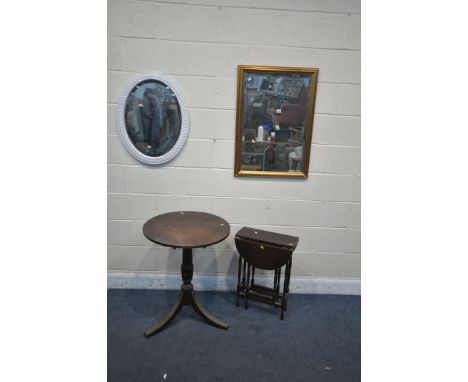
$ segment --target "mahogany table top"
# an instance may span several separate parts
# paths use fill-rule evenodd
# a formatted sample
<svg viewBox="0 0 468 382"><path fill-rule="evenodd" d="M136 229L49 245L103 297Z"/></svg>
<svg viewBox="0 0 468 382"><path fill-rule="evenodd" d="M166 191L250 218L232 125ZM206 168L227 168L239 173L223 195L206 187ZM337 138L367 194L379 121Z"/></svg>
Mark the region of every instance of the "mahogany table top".
<svg viewBox="0 0 468 382"><path fill-rule="evenodd" d="M228 222L218 216L208 213L192 211L177 211L156 216L146 222L143 227L143 232L146 237L153 242L165 246L179 248L193 248L210 246L223 240L230 234L230 226Z"/></svg>

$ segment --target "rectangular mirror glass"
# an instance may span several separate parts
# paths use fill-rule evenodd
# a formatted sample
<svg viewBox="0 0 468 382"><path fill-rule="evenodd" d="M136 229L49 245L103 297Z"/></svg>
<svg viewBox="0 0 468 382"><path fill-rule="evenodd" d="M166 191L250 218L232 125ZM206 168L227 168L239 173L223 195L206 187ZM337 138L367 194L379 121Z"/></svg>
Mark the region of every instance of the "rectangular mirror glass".
<svg viewBox="0 0 468 382"><path fill-rule="evenodd" d="M236 176L258 176L307 178L309 163L318 72L317 68L262 67L257 66L239 66L238 72L237 116L235 162L234 170Z"/></svg>

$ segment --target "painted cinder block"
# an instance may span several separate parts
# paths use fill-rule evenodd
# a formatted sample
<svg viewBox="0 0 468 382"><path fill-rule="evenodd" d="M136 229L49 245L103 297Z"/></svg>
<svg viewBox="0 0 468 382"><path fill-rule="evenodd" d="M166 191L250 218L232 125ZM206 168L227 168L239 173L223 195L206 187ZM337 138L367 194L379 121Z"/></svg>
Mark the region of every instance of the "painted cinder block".
<svg viewBox="0 0 468 382"><path fill-rule="evenodd" d="M301 238L302 246L297 248L302 251L321 252L339 252L360 253L360 234L354 230L335 228L329 228L321 227L319 228L308 228L306 232L303 233Z"/></svg>
<svg viewBox="0 0 468 382"><path fill-rule="evenodd" d="M212 202L211 198L206 197L194 196L158 195L156 198L155 211L155 215L177 211L200 211L209 213L213 211Z"/></svg>
<svg viewBox="0 0 468 382"><path fill-rule="evenodd" d="M297 198L304 200L329 201L353 201L353 192L352 188L354 180L354 176L348 175L320 174L313 174L312 172L306 182L300 183L297 184Z"/></svg>
<svg viewBox="0 0 468 382"><path fill-rule="evenodd" d="M130 246L108 245L108 270L115 271L132 269L134 271L147 271L164 272L180 274L180 266L182 259L182 253L181 249L175 249L154 244L148 246ZM229 273L233 274L237 272L238 258L233 249L222 250L207 248L197 248L193 250L193 258L194 270L196 273L215 274L220 273L225 274Z"/></svg>
<svg viewBox="0 0 468 382"><path fill-rule="evenodd" d="M349 224L349 227L352 228L360 229L361 227L361 205L359 204L353 204L351 208Z"/></svg>
<svg viewBox="0 0 468 382"><path fill-rule="evenodd" d="M237 78L216 78L214 83L215 89L214 107L220 109L235 109L237 100Z"/></svg>
<svg viewBox="0 0 468 382"><path fill-rule="evenodd" d="M181 252L150 243L141 232L143 222L156 215L177 210L195 210L216 213L231 223L231 233L227 239L209 248L194 250L195 273L236 274L238 260L234 241L235 233L244 225L300 237L299 246L295 252L292 274L306 277L360 278L360 162L358 158L360 142L360 0L318 0L285 2L277 0L195 0L155 2L114 0L109 2L108 51L108 169L109 269L120 271L144 271L180 274ZM308 180L245 178L237 178L233 176L237 85L237 68L239 64L316 67L320 70L309 173ZM128 154L119 139L115 125L115 110L122 91L129 79L142 72L160 72L172 78L180 87L189 107L191 123L189 140L179 156L163 166L155 167L143 165Z"/></svg>
<svg viewBox="0 0 468 382"><path fill-rule="evenodd" d="M361 151L359 147L330 147L330 156L329 173L340 173L345 174L360 175L361 165Z"/></svg>
<svg viewBox="0 0 468 382"><path fill-rule="evenodd" d="M321 0L296 0L292 1L276 0L184 0L184 3L196 5L202 5L241 8L268 9L287 10L309 12L325 12L348 13L360 13L360 0L329 0L325 1ZM170 0L170 2L178 3L182 1L179 0Z"/></svg>
<svg viewBox="0 0 468 382"><path fill-rule="evenodd" d="M346 115L359 116L361 112L360 107L360 85L356 84L339 84L321 83L319 82L317 91L316 108L316 113L323 114Z"/></svg>
<svg viewBox="0 0 468 382"><path fill-rule="evenodd" d="M122 39L118 37L108 36L107 45L107 64L109 70L122 70L122 46L121 48L122 43Z"/></svg>
<svg viewBox="0 0 468 382"><path fill-rule="evenodd" d="M262 45L284 45L294 47L326 48L341 49L359 49L359 41L353 41L354 24L348 20L353 17L347 14L303 12L294 12L275 10L231 8L221 8L221 21L222 27L220 31L219 40L224 42L257 44ZM269 31L263 34L262 31Z"/></svg>
<svg viewBox="0 0 468 382"><path fill-rule="evenodd" d="M184 3L198 5L205 5L219 7L219 6L240 7L251 7L252 3L252 0L184 0ZM175 2L179 2L181 0L174 0Z"/></svg>
<svg viewBox="0 0 468 382"><path fill-rule="evenodd" d="M184 97L189 108L194 108L215 109L215 78L207 77L185 76L173 75L170 77L175 80L183 91Z"/></svg>
<svg viewBox="0 0 468 382"><path fill-rule="evenodd" d="M107 133L111 135L117 135L118 133L116 125L116 105L114 104L107 104Z"/></svg>
<svg viewBox="0 0 468 382"><path fill-rule="evenodd" d="M298 226L303 226L307 227L320 226L322 203L320 202L313 202L289 200L271 200L269 203L268 224L275 225Z"/></svg>
<svg viewBox="0 0 468 382"><path fill-rule="evenodd" d="M220 20L220 9L217 7L207 7L176 4L167 4L159 3L158 10L154 20L155 26L155 37L158 39L164 39L184 41L218 41L221 27Z"/></svg>
<svg viewBox="0 0 468 382"><path fill-rule="evenodd" d="M108 246L108 270L123 270L144 271L169 272L176 273L180 273L181 255L180 250L175 250L171 248L154 245L152 246Z"/></svg>
<svg viewBox="0 0 468 382"><path fill-rule="evenodd" d="M214 145L214 150L213 167L216 168L229 169L233 170L234 166L234 155L235 149L234 151L235 142L231 140L228 141L224 140L215 140Z"/></svg>
<svg viewBox="0 0 468 382"><path fill-rule="evenodd" d="M242 224L246 225L249 224L267 224L268 208L268 201L264 200L256 199L232 198L212 198L213 204L213 212L227 220L229 223Z"/></svg>
<svg viewBox="0 0 468 382"><path fill-rule="evenodd" d="M348 224L352 204L348 203L342 203L328 202L323 205L321 225L325 227L345 228Z"/></svg>
<svg viewBox="0 0 468 382"><path fill-rule="evenodd" d="M151 217L158 215L176 211L193 211L212 212L212 200L206 197L190 196L159 195L157 195L155 200L154 211L153 215Z"/></svg>
<svg viewBox="0 0 468 382"><path fill-rule="evenodd" d="M173 168L153 166L132 166L127 169L128 192L141 193L179 195L183 195L187 193L187 188L184 169L173 167Z"/></svg>
<svg viewBox="0 0 468 382"><path fill-rule="evenodd" d="M108 220L147 220L157 215L175 211L194 211L212 212L212 203L211 198L195 196L156 195L150 194L112 193L108 195Z"/></svg>
<svg viewBox="0 0 468 382"><path fill-rule="evenodd" d="M180 153L172 160L168 164L168 166L180 167L203 168L211 168L213 165L213 147L214 145L212 140L189 139Z"/></svg>
<svg viewBox="0 0 468 382"><path fill-rule="evenodd" d="M353 180L353 184L351 194L351 200L356 202L360 202L361 200L361 177L359 176L354 176Z"/></svg>
<svg viewBox="0 0 468 382"><path fill-rule="evenodd" d="M360 278L360 255L350 254L319 253L315 256L315 261L314 265L315 271L315 276L324 277L347 278Z"/></svg>
<svg viewBox="0 0 468 382"><path fill-rule="evenodd" d="M289 179L255 178L235 177L233 179L233 183L240 192L240 197L249 197L269 199L297 199L297 189L304 183L304 179Z"/></svg>
<svg viewBox="0 0 468 382"><path fill-rule="evenodd" d="M228 44L219 44L196 42L186 42L159 40L148 40L125 38L122 41L122 68L127 71L138 72L156 71L165 73L171 75L183 75L231 77L236 77L237 73L237 66L239 62L246 62L248 55L248 46L244 46Z"/></svg>
<svg viewBox="0 0 468 382"><path fill-rule="evenodd" d="M109 164L135 165L140 165L141 163L129 153L123 145L122 141L118 135L107 135L107 159Z"/></svg>
<svg viewBox="0 0 468 382"><path fill-rule="evenodd" d="M350 249L346 250L342 251L344 252L359 253L361 252L361 230L359 229L348 229L346 233L346 240Z"/></svg>
<svg viewBox="0 0 468 382"><path fill-rule="evenodd" d="M131 219L138 220L146 220L156 215L157 213L157 196L149 194L137 194L115 193L109 193L107 199L107 211L108 219L113 220L127 220Z"/></svg>
<svg viewBox="0 0 468 382"><path fill-rule="evenodd" d="M190 111L190 138L197 138L218 140L225 140L234 141L235 137L235 130L236 114L235 110L197 109L193 107Z"/></svg>
<svg viewBox="0 0 468 382"><path fill-rule="evenodd" d="M125 36L149 38L154 37L154 32L156 16L159 12L159 6L155 3L139 1L127 1L113 0L109 2L107 19L108 23L108 34L112 36Z"/></svg>
<svg viewBox="0 0 468 382"><path fill-rule="evenodd" d="M257 44L276 45L278 41L282 41L282 29L283 25L278 11L274 11L239 8L222 8L220 16L222 27L218 37L219 41L235 43L259 45Z"/></svg>
<svg viewBox="0 0 468 382"><path fill-rule="evenodd" d="M315 114L312 142L318 144L352 146L360 146L361 142L361 128L360 126L361 122L360 117L354 116L343 116L333 115Z"/></svg>
<svg viewBox="0 0 468 382"><path fill-rule="evenodd" d="M361 27L361 16L358 14L350 14L347 18L345 27L345 31L344 35L343 44L344 47L349 47L349 49L355 49L360 50L361 46L361 37L360 33Z"/></svg>
<svg viewBox="0 0 468 382"><path fill-rule="evenodd" d="M240 191L233 182L232 177L232 171L227 170L213 169L208 170L202 169L194 169L186 171L187 183L187 194L192 195L211 196L215 197L220 195L228 197L236 196L240 196Z"/></svg>
<svg viewBox="0 0 468 382"><path fill-rule="evenodd" d="M313 275L323 275L323 277L339 277L341 270L341 266L343 254L339 253L329 253L321 254L317 253L319 254L314 254L314 261L313 268L314 270Z"/></svg>
<svg viewBox="0 0 468 382"><path fill-rule="evenodd" d="M329 164L330 146L324 146L311 144L311 149L310 155L309 172L312 173L328 173Z"/></svg>
<svg viewBox="0 0 468 382"><path fill-rule="evenodd" d="M180 60L180 57L175 57L168 54L173 44L172 42L150 39L128 38L122 38L121 46L122 64L122 70L129 72L133 72L137 73L144 72L158 72L167 74L173 65Z"/></svg>
<svg viewBox="0 0 468 382"><path fill-rule="evenodd" d="M127 187L126 186L126 168L122 166L116 165L107 165L107 186L108 192L126 192Z"/></svg>
<svg viewBox="0 0 468 382"><path fill-rule="evenodd" d="M249 49L248 60L244 65L270 65L291 67L306 67L319 68L319 82L346 83L360 83L360 51L336 50L306 48L297 48L281 46L251 46Z"/></svg>
<svg viewBox="0 0 468 382"><path fill-rule="evenodd" d="M124 72L108 71L107 78L108 76L107 85L107 91L108 103L117 104L122 94L123 90L127 84L135 75L135 73Z"/></svg>
<svg viewBox="0 0 468 382"><path fill-rule="evenodd" d="M321 0L297 0L293 1L275 0L251 0L251 8L266 8L284 10L289 10L309 12L326 12L349 13L360 13L360 0L329 0L325 1ZM236 3L236 0L230 0L231 3ZM193 1L200 1L198 0L190 0Z"/></svg>
<svg viewBox="0 0 468 382"><path fill-rule="evenodd" d="M221 250L217 249L213 250L210 246L210 248L198 248L193 250L193 257L194 271L198 273L207 274L232 274L237 273L238 259L233 249Z"/></svg>
<svg viewBox="0 0 468 382"><path fill-rule="evenodd" d="M343 278L350 278L361 279L361 255L357 253L358 254L343 254L342 261L339 267L341 271L338 277Z"/></svg>
<svg viewBox="0 0 468 382"><path fill-rule="evenodd" d="M340 84L338 89L337 100L337 105L336 114L343 115L352 115L361 116L361 89L360 85L356 84Z"/></svg>
<svg viewBox="0 0 468 382"><path fill-rule="evenodd" d="M360 49L360 41L355 36L354 23L352 22L357 15L329 13L297 12L292 12L282 11L280 16L282 20L281 24L284 35L282 39L283 44L289 46L296 46L316 48L351 49Z"/></svg>
<svg viewBox="0 0 468 382"><path fill-rule="evenodd" d="M108 245L137 246L148 246L152 244L143 234L143 228L144 220L109 220L107 225L108 229Z"/></svg>
<svg viewBox="0 0 468 382"><path fill-rule="evenodd" d="M239 177L234 177L233 170L215 169L210 170L206 169L191 169L186 172L189 195L204 195L216 197L221 195L223 196L268 199L296 199L296 188L299 181L286 179L284 180L279 180Z"/></svg>
<svg viewBox="0 0 468 382"><path fill-rule="evenodd" d="M293 254L293 258L291 270L291 274L294 278L294 276L314 276L316 268L316 258L317 254L309 252L304 252L296 250ZM293 280L290 281L293 283Z"/></svg>

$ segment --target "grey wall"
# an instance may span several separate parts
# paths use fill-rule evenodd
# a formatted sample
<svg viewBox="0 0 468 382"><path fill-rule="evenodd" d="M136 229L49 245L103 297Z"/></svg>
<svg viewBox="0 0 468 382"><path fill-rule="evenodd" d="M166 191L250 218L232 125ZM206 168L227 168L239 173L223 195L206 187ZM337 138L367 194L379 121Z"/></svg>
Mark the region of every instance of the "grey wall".
<svg viewBox="0 0 468 382"><path fill-rule="evenodd" d="M244 225L299 236L300 240L293 262L293 276L317 278L360 279L360 1L296 1L236 0L124 1L109 0L108 9L108 269L114 271L139 271L180 273L180 253L152 244L142 236L142 226L146 219L158 214L175 210L199 210L218 214L230 222L233 234ZM238 64L316 67L320 69L309 175L307 180L288 180L233 178L237 68ZM126 152L118 137L115 124L116 103L126 82L135 75L144 72L159 72L171 77L179 84L187 99L190 113L191 127L189 138L181 154L174 160L163 166L150 167L137 162ZM209 248L194 251L195 272L209 274L235 273L237 264L232 234L226 241Z"/></svg>

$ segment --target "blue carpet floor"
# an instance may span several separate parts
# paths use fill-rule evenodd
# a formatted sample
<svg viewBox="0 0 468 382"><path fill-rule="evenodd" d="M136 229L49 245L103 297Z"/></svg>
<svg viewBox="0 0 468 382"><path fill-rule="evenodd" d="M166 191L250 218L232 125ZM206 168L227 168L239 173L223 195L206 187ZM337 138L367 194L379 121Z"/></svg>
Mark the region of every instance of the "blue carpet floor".
<svg viewBox="0 0 468 382"><path fill-rule="evenodd" d="M148 339L144 337L143 332L161 319L169 311L176 299L178 291L137 290L125 290L109 289L108 297L108 381L114 382L165 381L169 382L252 381L324 381L343 382L360 381L360 296L314 295L291 294L284 322L279 319L279 310L259 302L250 301L248 310L235 306L235 293L197 292L197 298L210 314L228 323L231 327L227 331L215 328L205 323L190 306L184 306L173 322L162 332Z"/></svg>

